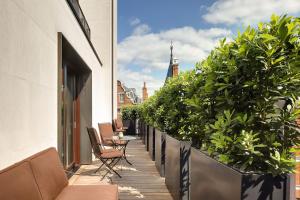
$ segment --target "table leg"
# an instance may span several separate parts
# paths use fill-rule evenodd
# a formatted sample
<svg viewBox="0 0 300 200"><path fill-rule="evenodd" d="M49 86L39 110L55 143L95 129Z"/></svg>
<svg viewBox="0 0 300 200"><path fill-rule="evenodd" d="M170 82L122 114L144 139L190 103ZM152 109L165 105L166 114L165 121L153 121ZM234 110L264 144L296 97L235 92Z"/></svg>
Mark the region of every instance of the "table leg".
<svg viewBox="0 0 300 200"><path fill-rule="evenodd" d="M128 161L128 160L126 156L126 148L129 142L130 141L126 142L126 144L124 146L123 152L123 156L125 160L128 164L132 165L132 163Z"/></svg>

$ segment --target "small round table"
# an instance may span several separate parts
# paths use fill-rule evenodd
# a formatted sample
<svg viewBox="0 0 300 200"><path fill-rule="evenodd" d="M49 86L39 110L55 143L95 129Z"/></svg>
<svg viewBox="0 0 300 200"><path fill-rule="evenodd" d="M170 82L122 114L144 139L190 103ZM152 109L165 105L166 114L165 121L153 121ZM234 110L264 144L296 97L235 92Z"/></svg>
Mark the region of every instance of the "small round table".
<svg viewBox="0 0 300 200"><path fill-rule="evenodd" d="M123 156L125 160L128 164L132 165L132 163L128 161L127 157L126 156L126 148L129 142L133 140L136 140L136 137L132 136L124 136L120 138L119 136L118 139L113 139L114 141L118 140L119 141L123 141L126 143L120 147L122 148L120 149L123 149Z"/></svg>

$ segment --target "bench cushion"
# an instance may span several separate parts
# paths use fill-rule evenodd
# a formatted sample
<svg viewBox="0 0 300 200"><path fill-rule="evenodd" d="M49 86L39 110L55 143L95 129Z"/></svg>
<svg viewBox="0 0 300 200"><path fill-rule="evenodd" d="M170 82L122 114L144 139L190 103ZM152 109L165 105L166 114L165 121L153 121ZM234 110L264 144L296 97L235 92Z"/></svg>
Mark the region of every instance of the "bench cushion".
<svg viewBox="0 0 300 200"><path fill-rule="evenodd" d="M0 199L3 200L40 200L42 199L33 175L29 163L25 161L23 161L1 171L0 172Z"/></svg>
<svg viewBox="0 0 300 200"><path fill-rule="evenodd" d="M43 199L44 200L52 200L56 198L59 194L68 184L68 180L64 171L63 166L62 167L57 151L53 148L51 148L34 155L28 159L30 161L31 167Z"/></svg>
<svg viewBox="0 0 300 200"><path fill-rule="evenodd" d="M57 200L118 200L118 187L115 185L72 185L67 187L66 187L56 199Z"/></svg>

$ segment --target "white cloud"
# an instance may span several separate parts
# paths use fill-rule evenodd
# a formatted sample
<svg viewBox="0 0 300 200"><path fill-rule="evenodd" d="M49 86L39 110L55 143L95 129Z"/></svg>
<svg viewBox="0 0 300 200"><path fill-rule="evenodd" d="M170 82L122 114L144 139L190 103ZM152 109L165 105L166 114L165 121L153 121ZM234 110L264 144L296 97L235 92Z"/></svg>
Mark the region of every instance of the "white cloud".
<svg viewBox="0 0 300 200"><path fill-rule="evenodd" d="M131 26L135 26L139 24L140 24L141 20L138 18L134 18L129 21L129 22Z"/></svg>
<svg viewBox="0 0 300 200"><path fill-rule="evenodd" d="M149 96L150 95L153 95L155 90L156 90L162 86L164 82L165 81L157 78L156 78L150 74L149 73L134 71L128 68L120 66L118 66L118 75L119 75L118 79L122 81L127 87L134 88L135 88L139 97L142 97L142 92L143 82L146 82L147 87Z"/></svg>
<svg viewBox="0 0 300 200"><path fill-rule="evenodd" d="M132 35L144 35L150 32L151 30L151 28L146 24L141 24L137 26L133 31Z"/></svg>
<svg viewBox="0 0 300 200"><path fill-rule="evenodd" d="M151 94L163 84L169 63L170 55L170 43L173 39L174 47L174 53L175 57L179 58L179 62L183 63L187 63L192 66L197 62L206 57L210 51L211 51L221 38L231 35L231 30L219 28L201 29L196 29L192 27L181 27L155 33L150 33L142 32L142 34L136 34L135 32L130 36L121 41L118 45L118 58L119 78L123 80L128 87L136 87L137 90L142 87L144 80L149 85L150 93ZM155 73L161 73L163 78L159 80L152 75ZM132 66L139 67L133 71Z"/></svg>
<svg viewBox="0 0 300 200"><path fill-rule="evenodd" d="M251 25L255 24L260 21L264 21L269 20L271 15L274 13L278 15L289 14L295 14L300 12L300 0L218 0L207 8L208 13L202 16L206 21L215 24L223 23L229 25L239 23L246 25Z"/></svg>

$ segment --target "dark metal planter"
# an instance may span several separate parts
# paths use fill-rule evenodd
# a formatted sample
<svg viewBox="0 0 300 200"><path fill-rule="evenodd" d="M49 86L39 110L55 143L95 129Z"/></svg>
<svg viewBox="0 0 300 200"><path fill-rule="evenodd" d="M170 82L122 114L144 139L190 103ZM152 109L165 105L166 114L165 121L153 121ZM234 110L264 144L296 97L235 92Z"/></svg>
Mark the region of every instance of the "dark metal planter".
<svg viewBox="0 0 300 200"><path fill-rule="evenodd" d="M158 170L160 174L160 176L164 177L165 173L165 145L166 147L165 137L166 137L164 132L159 131L161 130L155 129L155 163L156 167Z"/></svg>
<svg viewBox="0 0 300 200"><path fill-rule="evenodd" d="M148 141L149 147L149 153L150 157L154 162L155 158L155 128L151 126L149 126L149 134L148 132L149 137L148 135L149 143Z"/></svg>
<svg viewBox="0 0 300 200"><path fill-rule="evenodd" d="M146 151L149 151L149 125L145 124L145 147Z"/></svg>
<svg viewBox="0 0 300 200"><path fill-rule="evenodd" d="M144 141L145 131L144 126L144 122L141 120L139 120L139 130L140 138L143 144L146 143Z"/></svg>
<svg viewBox="0 0 300 200"><path fill-rule="evenodd" d="M123 124L126 128L127 126L126 135L135 135L136 133L136 120L123 120Z"/></svg>
<svg viewBox="0 0 300 200"><path fill-rule="evenodd" d="M285 200L296 199L292 196L293 192L290 187L294 188L293 180L293 176L273 177L271 175L257 174L248 174L242 173L221 163L198 150L191 147L190 181L190 200L196 200L200 199L211 200L215 200L219 199L226 200Z"/></svg>
<svg viewBox="0 0 300 200"><path fill-rule="evenodd" d="M142 126L143 132L143 137L142 138L143 144L147 144L145 143L146 139L147 126L144 121Z"/></svg>
<svg viewBox="0 0 300 200"><path fill-rule="evenodd" d="M165 179L166 185L175 200L189 200L189 171L190 149L191 145L190 142L180 141L166 134L166 138L165 161Z"/></svg>

